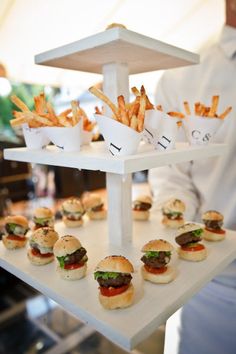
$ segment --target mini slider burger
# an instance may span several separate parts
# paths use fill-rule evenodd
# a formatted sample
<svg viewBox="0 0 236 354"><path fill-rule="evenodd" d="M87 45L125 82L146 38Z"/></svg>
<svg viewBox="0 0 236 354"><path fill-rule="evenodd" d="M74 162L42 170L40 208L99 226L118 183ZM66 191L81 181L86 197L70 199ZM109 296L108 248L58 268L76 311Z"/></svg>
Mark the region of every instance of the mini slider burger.
<svg viewBox="0 0 236 354"><path fill-rule="evenodd" d="M28 224L28 220L23 216L18 215L14 216L7 216L4 221L5 221L5 231L6 233L2 238L3 243L7 249L12 249L21 248L25 246L27 242L27 239L25 235L26 235L29 229Z"/></svg>
<svg viewBox="0 0 236 354"><path fill-rule="evenodd" d="M53 251L53 247L55 243L58 239L58 235L56 231L53 229L49 227L42 227L44 228L39 228L33 232L32 236L30 238L30 247L28 250L27 255L31 263L38 266L45 265L52 262L54 259Z"/></svg>
<svg viewBox="0 0 236 354"><path fill-rule="evenodd" d="M142 250L145 254L143 255L141 259L144 264L141 269L142 273L144 279L154 283L168 283L175 279L176 274L174 269L167 265L170 261L171 257L171 253L174 249L172 245L168 242L164 240L160 239L158 240L153 240L149 242L143 246Z"/></svg>
<svg viewBox="0 0 236 354"><path fill-rule="evenodd" d="M51 227L51 229L54 225L54 217L53 213L50 208L44 207L40 207L36 209L35 208L33 216L33 220L35 224L34 229L35 230L42 227Z"/></svg>
<svg viewBox="0 0 236 354"><path fill-rule="evenodd" d="M132 209L133 219L136 220L142 220L144 221L149 219L150 213L149 209L150 210L152 206L152 199L151 197L146 195L144 195L137 197L133 202L133 211Z"/></svg>
<svg viewBox="0 0 236 354"><path fill-rule="evenodd" d="M82 216L85 214L83 206L81 202L78 198L72 197L62 202L62 207L63 221L67 227L72 228L81 226L83 224L83 220Z"/></svg>
<svg viewBox="0 0 236 354"><path fill-rule="evenodd" d="M172 228L177 228L183 225L184 223L184 219L183 214L185 210L185 205L181 200L172 198L164 204L162 210L163 216L162 223L166 226Z"/></svg>
<svg viewBox="0 0 236 354"><path fill-rule="evenodd" d="M210 241L220 241L225 239L225 237L226 231L222 229L223 224L223 220L224 218L222 214L216 211L212 210L206 212L202 215L202 219L205 225L204 232L203 236L205 240Z"/></svg>
<svg viewBox="0 0 236 354"><path fill-rule="evenodd" d="M57 271L62 279L71 280L77 280L85 276L87 268L87 262L88 258L86 249L82 246L79 240L75 236L67 235L62 237L55 243L53 251L57 259L59 264L58 263Z"/></svg>
<svg viewBox="0 0 236 354"><path fill-rule="evenodd" d="M199 261L204 260L207 256L207 251L204 245L199 243L200 242L202 238L203 232L202 226L194 223L187 223L182 226L178 228L177 234L175 239L176 241L180 246L178 250L179 257L186 260L191 261Z"/></svg>
<svg viewBox="0 0 236 354"><path fill-rule="evenodd" d="M109 256L104 259L100 261L95 270L94 277L98 281L99 285L99 300L102 306L106 309L111 309L124 308L129 306L133 303L134 297L134 288L131 282L132 277L130 273L134 272L134 269L132 265L129 260L122 256L112 255L114 256Z"/></svg>
<svg viewBox="0 0 236 354"><path fill-rule="evenodd" d="M98 194L88 193L86 193L83 198L82 201L84 208L87 214L91 220L98 220L105 219L107 215L107 212L105 208L104 209L104 204L101 198Z"/></svg>

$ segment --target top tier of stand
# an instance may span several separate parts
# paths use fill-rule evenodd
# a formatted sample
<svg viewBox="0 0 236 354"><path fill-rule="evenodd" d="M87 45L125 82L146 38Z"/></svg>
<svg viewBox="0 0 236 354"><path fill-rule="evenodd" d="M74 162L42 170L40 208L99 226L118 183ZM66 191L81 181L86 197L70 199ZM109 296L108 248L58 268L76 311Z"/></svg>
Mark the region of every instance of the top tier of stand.
<svg viewBox="0 0 236 354"><path fill-rule="evenodd" d="M39 54L35 56L35 63L50 66L75 70L102 74L104 65L110 63L123 63L128 65L129 74L134 74L189 65L199 63L199 55L190 52L162 42L129 30L117 27L91 36L46 52Z"/></svg>

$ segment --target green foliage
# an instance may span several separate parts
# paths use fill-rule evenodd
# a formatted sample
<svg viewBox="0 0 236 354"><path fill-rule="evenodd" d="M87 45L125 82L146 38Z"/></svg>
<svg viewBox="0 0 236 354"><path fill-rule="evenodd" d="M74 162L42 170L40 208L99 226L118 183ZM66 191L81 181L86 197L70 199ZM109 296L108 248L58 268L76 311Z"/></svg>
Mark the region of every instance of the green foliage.
<svg viewBox="0 0 236 354"><path fill-rule="evenodd" d="M94 273L94 277L96 281L98 278L102 278L102 279L106 280L110 278L115 279L119 276L119 273L115 272L100 272L98 271Z"/></svg>

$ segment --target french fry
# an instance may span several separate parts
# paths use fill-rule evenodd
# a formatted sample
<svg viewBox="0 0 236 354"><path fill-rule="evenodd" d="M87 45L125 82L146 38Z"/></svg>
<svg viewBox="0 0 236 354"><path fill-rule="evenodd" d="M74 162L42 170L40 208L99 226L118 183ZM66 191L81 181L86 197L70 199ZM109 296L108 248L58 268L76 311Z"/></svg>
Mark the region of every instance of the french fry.
<svg viewBox="0 0 236 354"><path fill-rule="evenodd" d="M146 91L143 85L142 85L140 90L141 94L141 95L145 95L146 101L146 110L154 109L154 106L150 101L146 93Z"/></svg>
<svg viewBox="0 0 236 354"><path fill-rule="evenodd" d="M191 115L191 112L190 107L188 101L184 101L183 105L184 103L184 108L187 115Z"/></svg>
<svg viewBox="0 0 236 354"><path fill-rule="evenodd" d="M111 101L103 92L99 90L96 87L92 86L94 87L90 87L89 90L91 93L100 99L109 106L109 107L112 111L114 115L117 120L119 119L119 113L118 109L115 105L115 104L111 102Z"/></svg>
<svg viewBox="0 0 236 354"><path fill-rule="evenodd" d="M61 115L59 116L67 117L72 111L72 109L70 108L68 109L67 109L59 114Z"/></svg>
<svg viewBox="0 0 236 354"><path fill-rule="evenodd" d="M30 111L26 104L16 96L14 95L11 96L11 101L22 111Z"/></svg>
<svg viewBox="0 0 236 354"><path fill-rule="evenodd" d="M210 110L208 114L208 117L214 117L216 113L218 106L219 100L219 96L217 95L213 96L212 97L212 104L210 108Z"/></svg>
<svg viewBox="0 0 236 354"><path fill-rule="evenodd" d="M73 100L72 102L71 100L72 114L72 122L71 120L72 126L74 126L80 121L80 117L78 111L78 105L77 101Z"/></svg>
<svg viewBox="0 0 236 354"><path fill-rule="evenodd" d="M128 115L126 111L124 96L123 95L119 95L121 96L118 96L117 101L118 101L119 117L121 122L126 125L129 126L129 122Z"/></svg>
<svg viewBox="0 0 236 354"><path fill-rule="evenodd" d="M52 122L56 127L58 123L58 120L52 105L50 102L47 102L46 105L48 113L48 117Z"/></svg>
<svg viewBox="0 0 236 354"><path fill-rule="evenodd" d="M223 119L231 112L232 108L231 105L230 107L227 107L225 111L217 117L221 118L219 119Z"/></svg>
<svg viewBox="0 0 236 354"><path fill-rule="evenodd" d="M138 114L139 109L140 105L140 99L138 100L137 98L134 103L131 107L128 113L129 119L130 120L131 120L133 116L137 116Z"/></svg>
<svg viewBox="0 0 236 354"><path fill-rule="evenodd" d="M59 115L58 118L59 124L63 127L71 127L72 125L71 118L69 122L68 118L63 115L64 116Z"/></svg>
<svg viewBox="0 0 236 354"><path fill-rule="evenodd" d="M172 111L167 113L169 116L182 119L186 117L185 116L183 113L179 112Z"/></svg>
<svg viewBox="0 0 236 354"><path fill-rule="evenodd" d="M139 96L140 96L140 92L136 87L132 87L131 90L136 97Z"/></svg>
<svg viewBox="0 0 236 354"><path fill-rule="evenodd" d="M27 123L28 123L28 120L24 117L18 117L20 118L11 119L10 122L11 126L14 127L15 127L22 124Z"/></svg>
<svg viewBox="0 0 236 354"><path fill-rule="evenodd" d="M137 131L140 132L143 130L144 121L145 113L146 103L146 99L145 95L141 95L140 100L140 105L137 117L138 119L138 127Z"/></svg>
<svg viewBox="0 0 236 354"><path fill-rule="evenodd" d="M135 130L139 129L138 128L138 119L136 115L133 115L131 118L130 123L130 127Z"/></svg>
<svg viewBox="0 0 236 354"><path fill-rule="evenodd" d="M196 102L194 105L195 109L195 115L200 116L202 111L202 104L200 102Z"/></svg>

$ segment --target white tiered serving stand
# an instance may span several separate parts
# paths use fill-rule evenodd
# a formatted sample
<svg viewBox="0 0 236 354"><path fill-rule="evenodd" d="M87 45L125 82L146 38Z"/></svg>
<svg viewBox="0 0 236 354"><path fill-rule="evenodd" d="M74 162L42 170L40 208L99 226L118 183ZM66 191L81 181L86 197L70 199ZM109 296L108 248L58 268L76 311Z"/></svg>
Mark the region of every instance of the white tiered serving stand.
<svg viewBox="0 0 236 354"><path fill-rule="evenodd" d="M211 144L207 146L189 146L185 144L177 144L176 150L164 152L153 151L151 146L141 145L136 155L121 157L113 157L106 149L104 143L93 143L76 153L59 151L56 147L50 146L43 150L30 150L26 148L6 149L4 155L5 159L84 169L105 171L107 176L108 206L108 231L106 221L90 222L86 220L84 227L74 230L65 228L60 222L55 226L60 235L71 233L78 236L88 251L88 276L77 282L67 282L59 279L55 273L53 264L42 267L34 267L27 261L25 249L9 252L0 244L0 265L54 300L113 341L126 349L132 349L156 329L160 325L178 308L192 296L207 282L233 260L236 255L236 246L233 240L235 236L233 232L228 231L227 240L222 243L211 245L208 260L197 264L187 264L178 260L176 256L173 262L178 270L178 278L171 284L157 286L147 282L143 283L138 270L140 266L140 250L143 244L154 238L164 237L173 243L174 239L173 232L167 231L161 226L158 214L153 212L150 222L134 223L134 232L132 236L131 199L131 173L169 164L211 157L223 154L226 149L225 144ZM123 94L128 100L129 92L129 74L132 74L195 64L199 61L198 55L180 49L122 28L114 28L90 37L36 56L36 63L63 68L104 74L104 91L114 102L119 94ZM104 310L100 305L97 298L97 284L93 278L93 271L99 260L109 254L121 254L129 258L135 266L134 283L136 291L134 306L123 310L111 311Z"/></svg>

